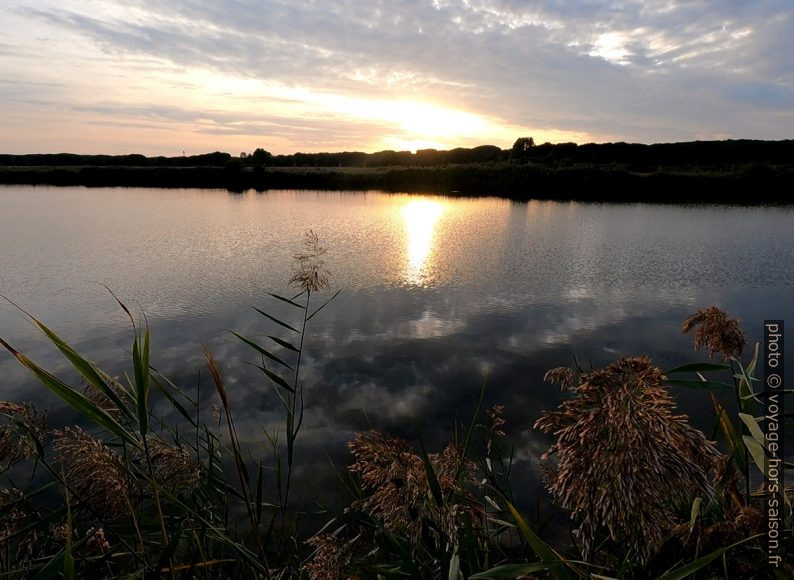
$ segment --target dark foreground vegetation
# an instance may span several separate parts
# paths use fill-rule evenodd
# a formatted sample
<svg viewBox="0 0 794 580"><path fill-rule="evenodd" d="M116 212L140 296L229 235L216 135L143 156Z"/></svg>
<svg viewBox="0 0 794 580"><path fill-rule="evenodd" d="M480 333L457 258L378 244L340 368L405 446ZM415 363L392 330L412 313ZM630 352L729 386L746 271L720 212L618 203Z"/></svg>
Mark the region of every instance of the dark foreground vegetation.
<svg viewBox="0 0 794 580"><path fill-rule="evenodd" d="M543 524L520 514L523 488L510 480L512 451L504 444L506 431L527 428L505 424L500 406L485 411L479 404L469 424L457 426L451 443L436 452L426 450L419 431L413 443L374 430L357 434L349 444L351 462L339 475L340 487L350 494L348 507L336 513L304 514L313 531L303 535L290 490L314 483L292 479L303 419L301 361L312 320L335 296L317 301L329 284L320 259L324 250L310 232L291 279L301 292L293 297L270 295L271 299L290 306L295 317L278 319L261 309L262 323L274 334L265 343L237 335L250 348L263 379L275 392L284 414L280 429L265 432L255 449L242 450L234 419L235 399L226 388L221 367L207 349L204 356L216 395L202 399L158 374L147 331L121 302L133 325L130 372L125 382L110 377L34 317L29 319L72 365L84 382L78 387L64 383L0 338L0 344L48 388L82 416L82 425L51 430L42 414L25 402L0 402L0 576L6 578L147 578L495 578L792 578L791 563L770 565L763 502L772 495L780 507L776 538L779 554L792 554L791 490L759 486L767 446L757 416L762 413L755 375L759 347L745 358L746 343L736 321L714 306L689 316L681 329L723 363L691 364L662 372L646 355L623 358L603 369L555 368L544 379L562 388L562 403L536 419L535 428L547 435L551 448L540 460L551 499L570 515L571 539L545 538ZM677 412L670 388L694 388L711 392L716 425L713 442ZM182 419L180 425L153 412L165 404Z"/></svg>
<svg viewBox="0 0 794 580"><path fill-rule="evenodd" d="M645 145L616 143L578 145L574 143L536 145L531 138L519 138L510 150L487 145L469 149L459 148L448 151L420 150L415 153L386 151L371 154L356 152L273 155L262 149L235 157L221 152L187 157L162 157L55 154L49 155L0 155L0 183L98 186L226 188L232 190L305 189L406 191L466 195L495 195L513 198L575 199L599 201L724 202L736 198L748 203L791 203L794 189L794 140L778 141L736 140Z"/></svg>

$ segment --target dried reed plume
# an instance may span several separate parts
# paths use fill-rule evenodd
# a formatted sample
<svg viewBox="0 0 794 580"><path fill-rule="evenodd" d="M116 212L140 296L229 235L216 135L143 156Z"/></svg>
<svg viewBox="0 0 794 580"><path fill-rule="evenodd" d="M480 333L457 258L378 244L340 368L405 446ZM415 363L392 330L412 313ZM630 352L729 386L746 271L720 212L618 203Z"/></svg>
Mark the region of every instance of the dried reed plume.
<svg viewBox="0 0 794 580"><path fill-rule="evenodd" d="M17 421L13 424L9 423L0 425L0 466L4 465L8 466L21 460L29 458L35 455L37 451L37 443L43 443L45 432L44 418L39 416L34 405L30 404L18 404L4 401L0 401L0 416L5 415Z"/></svg>
<svg viewBox="0 0 794 580"><path fill-rule="evenodd" d="M345 568L351 564L352 554L347 544L341 539L331 533L324 533L311 538L306 542L316 548L311 560L303 568L311 580L335 580L346 577L344 573Z"/></svg>
<svg viewBox="0 0 794 580"><path fill-rule="evenodd" d="M324 267L324 262L321 258L328 250L320 244L317 234L309 228L304 234L303 244L304 250L294 256L293 275L289 283L299 287L304 291L311 292L330 288L329 273Z"/></svg>
<svg viewBox="0 0 794 580"><path fill-rule="evenodd" d="M198 486L200 477L199 465L191 453L190 449L184 446L170 446L164 442L153 437L148 437L149 458L155 480L161 485L175 493L188 493ZM143 454L138 452L139 460L144 460Z"/></svg>
<svg viewBox="0 0 794 580"><path fill-rule="evenodd" d="M96 439L79 427L67 427L61 431L56 431L54 447L64 468L66 481L75 497L84 506L90 506L91 511L98 511L111 517L116 516L125 511L130 492L122 458L100 440Z"/></svg>
<svg viewBox="0 0 794 580"><path fill-rule="evenodd" d="M557 410L544 413L535 424L536 428L556 436L555 446L549 451L558 453L559 460L556 473L547 473L547 485L556 499L580 524L577 532L582 542L585 557L590 558L598 532L605 529L614 541L625 543L629 557L645 561L662 539L677 523L672 507L678 502L689 503L693 495L712 495L709 471L718 452L702 433L689 425L685 415L674 415L675 404L663 383L663 373L645 356L621 359L605 368L582 375L580 385L572 389L574 397L562 402Z"/></svg>
<svg viewBox="0 0 794 580"><path fill-rule="evenodd" d="M501 428L508 422L503 418L504 409L504 405L496 404L486 412L490 420L490 424L486 426L490 433L497 436L505 436L505 431Z"/></svg>
<svg viewBox="0 0 794 580"><path fill-rule="evenodd" d="M561 390L567 390L574 386L576 379L576 374L571 368L565 367L556 367L546 372L543 380L559 386Z"/></svg>
<svg viewBox="0 0 794 580"><path fill-rule="evenodd" d="M695 312L682 323L681 332L686 334L695 329L694 336L694 346L697 351L702 347L708 348L712 357L718 353L725 359L736 358L740 357L746 344L743 333L739 327L738 320L728 316L726 312L713 305Z"/></svg>
<svg viewBox="0 0 794 580"><path fill-rule="evenodd" d="M433 497L422 458L413 451L405 440L373 431L357 434L349 446L356 460L349 469L361 476L364 487L372 494L353 503L352 508L364 510L383 523L387 530L406 534L417 544L426 532L440 545L442 538L439 533L454 541L465 517L469 517L475 525L482 520L482 509L466 488L476 484L473 475L474 467L471 462L462 460L462 447L450 443L441 454L430 454L429 458L443 495L451 500L439 506Z"/></svg>

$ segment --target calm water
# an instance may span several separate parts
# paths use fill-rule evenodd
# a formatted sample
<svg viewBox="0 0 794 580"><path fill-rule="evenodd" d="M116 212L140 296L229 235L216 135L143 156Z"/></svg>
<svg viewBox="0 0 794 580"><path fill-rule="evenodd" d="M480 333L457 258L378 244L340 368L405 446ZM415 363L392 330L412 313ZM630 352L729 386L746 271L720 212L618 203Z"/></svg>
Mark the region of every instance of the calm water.
<svg viewBox="0 0 794 580"><path fill-rule="evenodd" d="M41 319L112 374L123 374L130 340L128 322L102 284L109 286L121 299L144 310L154 335L152 364L189 389L199 383L207 400L212 394L201 370L201 343L209 343L221 363L238 412L238 428L249 438L253 454L261 453L259 425L272 424L279 416L275 397L245 362L256 358L225 331L231 330L258 338L275 330L251 309L253 305L289 317L264 291L287 293L291 261L306 228L315 229L329 249L326 262L340 296L316 318L309 340L305 380L306 420L299 444L302 469L311 469L315 480L326 478L328 458L345 463L345 444L355 431L372 427L411 437L417 422L430 445L439 446L451 436L454 420L468 421L479 388L486 382L488 402L505 403L517 459L517 476L536 481L538 456L547 445L530 427L540 412L557 404L558 391L541 381L545 369L570 363L573 355L599 366L624 355L647 353L662 367L703 358L692 352L690 339L677 333L682 319L700 307L716 303L741 319L749 340L759 340L763 318L784 318L794 326L794 211L780 208L681 207L540 202L518 203L496 198L466 199L393 194L289 191L235 194L215 190L104 189L0 187L0 292ZM68 379L68 369L17 310L0 302L0 337ZM0 355L0 399L31 400L51 409L51 423L68 420L65 411L4 351ZM700 392L678 392L680 404L704 430L713 426L708 399Z"/></svg>

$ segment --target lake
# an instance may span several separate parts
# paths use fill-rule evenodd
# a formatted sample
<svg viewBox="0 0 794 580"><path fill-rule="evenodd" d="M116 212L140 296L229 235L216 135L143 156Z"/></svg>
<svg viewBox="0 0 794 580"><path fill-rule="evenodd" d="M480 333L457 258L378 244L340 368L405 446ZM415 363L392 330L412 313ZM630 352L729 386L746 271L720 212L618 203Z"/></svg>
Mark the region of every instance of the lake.
<svg viewBox="0 0 794 580"><path fill-rule="evenodd" d="M558 388L541 381L546 369L571 363L575 354L584 366L602 366L622 356L647 353L663 368L707 358L693 351L690 337L678 334L682 319L701 307L716 303L741 320L749 342L760 340L764 318L794 320L794 210L781 207L692 206L594 204L353 192L282 191L233 193L220 190L98 189L0 186L0 292L39 318L107 371L121 376L128 368L131 326L104 284L136 312L144 311L152 332L152 365L211 404L212 390L202 363L201 344L210 345L225 375L241 434L255 457L267 453L259 427L278 424L281 416L275 395L250 365L257 357L227 331L261 339L280 330L252 309L252 305L287 319L295 313L266 293L295 294L287 285L304 230L313 229L328 249L325 259L337 298L310 322L304 380L306 416L298 444L299 468L317 484L337 487L327 463L347 461L346 444L356 431L374 428L414 438L417 427L434 450L453 436L455 420L467 424L483 384L487 404L504 403L510 440L515 446L516 475L532 494L538 491L538 460L548 442L531 428L538 414L559 402ZM13 305L0 301L0 336L61 377L73 379L64 361ZM70 416L6 351L0 353L0 400L32 401L50 409L49 422L58 426ZM706 393L680 390L675 396L697 425L710 433L714 420Z"/></svg>

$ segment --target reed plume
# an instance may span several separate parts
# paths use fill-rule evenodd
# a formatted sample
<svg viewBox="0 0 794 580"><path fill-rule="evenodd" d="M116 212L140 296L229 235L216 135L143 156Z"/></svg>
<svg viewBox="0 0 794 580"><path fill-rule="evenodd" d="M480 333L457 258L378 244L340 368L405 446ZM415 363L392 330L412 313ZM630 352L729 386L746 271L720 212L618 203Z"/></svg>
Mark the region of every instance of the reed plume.
<svg viewBox="0 0 794 580"><path fill-rule="evenodd" d="M694 328L694 348L698 350L703 347L709 350L712 357L716 354L720 354L724 359L737 358L741 357L743 350L746 345L743 333L740 328L737 319L729 317L726 312L713 305L706 308L699 310L687 318L682 324L681 332L685 334L690 333Z"/></svg>
<svg viewBox="0 0 794 580"><path fill-rule="evenodd" d="M0 425L0 466L4 465L8 466L24 459L32 457L36 454L38 445L42 444L45 436L45 427L44 418L39 415L34 405L30 404L22 404L0 401L0 415L7 415L13 422Z"/></svg>
<svg viewBox="0 0 794 580"><path fill-rule="evenodd" d="M320 244L318 235L310 229L304 233L303 250L294 256L293 275L289 282L305 291L312 292L330 288L329 278L330 274L324 267L322 257L328 250Z"/></svg>
<svg viewBox="0 0 794 580"><path fill-rule="evenodd" d="M97 511L112 517L119 515L125 511L130 493L130 486L126 475L122 458L104 443L95 438L79 427L67 427L62 430L56 431L54 447L64 468L66 482L73 492L76 498L84 507L89 506L92 511Z"/></svg>
<svg viewBox="0 0 794 580"><path fill-rule="evenodd" d="M569 390L575 383L576 379L576 375L572 368L565 367L556 367L546 372L544 376L544 381L554 384L560 387L561 390Z"/></svg>
<svg viewBox="0 0 794 580"><path fill-rule="evenodd" d="M352 560L352 554L347 544L341 539L333 534L325 533L311 537L306 543L314 547L315 551L310 561L302 567L311 580L336 580L340 578L345 578L344 571L350 564Z"/></svg>
<svg viewBox="0 0 794 580"><path fill-rule="evenodd" d="M645 562L666 533L677 524L674 507L678 503L688 503L694 495L712 495L709 472L718 453L713 444L699 431L690 426L685 415L674 415L676 405L663 384L663 373L645 356L621 359L605 368L582 375L580 385L572 388L574 396L562 402L557 410L544 413L534 426L557 437L550 453L557 453L559 459L556 472L547 472L546 477L550 492L579 524L578 532L586 559L592 555L594 543L599 532L607 531L612 540L626 545L630 557Z"/></svg>
<svg viewBox="0 0 794 580"><path fill-rule="evenodd" d="M200 478L200 466L193 456L189 448L177 445L171 446L161 440L154 437L148 437L148 460L151 465L154 479L162 486L175 493L188 493L198 486ZM137 459L142 462L146 459L142 452L137 452Z"/></svg>
<svg viewBox="0 0 794 580"><path fill-rule="evenodd" d="M361 476L365 489L371 492L368 496L354 502L351 507L365 511L383 523L384 527L392 532L405 533L414 543L419 543L424 534L429 533L439 546L441 539L439 531L448 539L455 539L465 517L469 517L476 524L482 520L482 509L467 489L476 484L473 474L474 468L472 463L462 458L462 447L450 443L441 454L429 454L429 459L444 497L451 498L440 507L434 500L422 458L412 451L407 441L374 431L357 434L349 446L356 460L349 469Z"/></svg>

